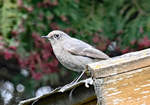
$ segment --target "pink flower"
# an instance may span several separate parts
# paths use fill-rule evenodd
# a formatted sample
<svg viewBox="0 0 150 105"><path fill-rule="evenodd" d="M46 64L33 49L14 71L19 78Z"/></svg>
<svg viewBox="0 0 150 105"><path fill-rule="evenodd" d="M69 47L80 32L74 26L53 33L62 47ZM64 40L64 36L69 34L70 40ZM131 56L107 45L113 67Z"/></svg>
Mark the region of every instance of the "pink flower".
<svg viewBox="0 0 150 105"><path fill-rule="evenodd" d="M93 40L94 43L98 43L100 40L98 36L96 36L98 35L94 36L92 40Z"/></svg>
<svg viewBox="0 0 150 105"><path fill-rule="evenodd" d="M42 58L47 61L48 59L51 55L50 51L44 50L42 50Z"/></svg>
<svg viewBox="0 0 150 105"><path fill-rule="evenodd" d="M57 6L58 5L58 1L56 0L52 3L52 6Z"/></svg>
<svg viewBox="0 0 150 105"><path fill-rule="evenodd" d="M140 27L139 31L142 35L144 32L144 31L143 27Z"/></svg>
<svg viewBox="0 0 150 105"><path fill-rule="evenodd" d="M18 61L21 68L25 68L26 66L26 64L27 62L23 60L18 58Z"/></svg>
<svg viewBox="0 0 150 105"><path fill-rule="evenodd" d="M68 21L67 17L63 15L60 16L60 17L62 21L66 22L67 21Z"/></svg>
<svg viewBox="0 0 150 105"><path fill-rule="evenodd" d="M28 12L32 12L34 8L33 7L29 7L27 8Z"/></svg>
<svg viewBox="0 0 150 105"><path fill-rule="evenodd" d="M17 0L17 3L18 7L22 7L23 5L23 4L22 0Z"/></svg>
<svg viewBox="0 0 150 105"><path fill-rule="evenodd" d="M42 76L42 73L38 72L37 73L33 72L32 73L32 77L36 80L40 80Z"/></svg>

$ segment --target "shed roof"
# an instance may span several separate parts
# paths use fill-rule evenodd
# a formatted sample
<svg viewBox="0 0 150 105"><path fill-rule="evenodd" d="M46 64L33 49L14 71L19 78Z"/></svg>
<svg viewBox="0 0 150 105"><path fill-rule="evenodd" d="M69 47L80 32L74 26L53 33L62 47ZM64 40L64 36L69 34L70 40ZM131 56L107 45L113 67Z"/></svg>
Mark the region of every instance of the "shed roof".
<svg viewBox="0 0 150 105"><path fill-rule="evenodd" d="M71 85L66 85L63 87L59 87L52 91L51 93L45 94L41 96L25 100L20 102L19 105L95 105L96 103L96 96L94 90L94 88L92 84L93 84L93 80L90 78L88 78L88 79L80 81L78 83ZM92 104L89 104L90 103Z"/></svg>

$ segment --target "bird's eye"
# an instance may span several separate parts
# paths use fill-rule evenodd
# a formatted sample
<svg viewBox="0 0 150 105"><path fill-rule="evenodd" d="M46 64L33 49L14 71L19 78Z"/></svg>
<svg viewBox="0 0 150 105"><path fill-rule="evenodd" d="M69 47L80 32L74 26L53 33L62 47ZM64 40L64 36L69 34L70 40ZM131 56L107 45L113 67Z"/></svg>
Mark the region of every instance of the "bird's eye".
<svg viewBox="0 0 150 105"><path fill-rule="evenodd" d="M54 34L54 38L59 38L59 34Z"/></svg>

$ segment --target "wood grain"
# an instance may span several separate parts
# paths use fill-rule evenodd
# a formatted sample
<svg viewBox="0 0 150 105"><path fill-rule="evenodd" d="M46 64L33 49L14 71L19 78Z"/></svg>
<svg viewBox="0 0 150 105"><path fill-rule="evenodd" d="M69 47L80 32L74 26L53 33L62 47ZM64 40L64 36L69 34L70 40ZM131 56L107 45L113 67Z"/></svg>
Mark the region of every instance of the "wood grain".
<svg viewBox="0 0 150 105"><path fill-rule="evenodd" d="M147 68L144 68L136 70L121 74L106 78L103 78L103 83L99 84L99 86L103 86L101 88L101 96L103 97L102 100L102 105L150 105L150 67L145 67Z"/></svg>

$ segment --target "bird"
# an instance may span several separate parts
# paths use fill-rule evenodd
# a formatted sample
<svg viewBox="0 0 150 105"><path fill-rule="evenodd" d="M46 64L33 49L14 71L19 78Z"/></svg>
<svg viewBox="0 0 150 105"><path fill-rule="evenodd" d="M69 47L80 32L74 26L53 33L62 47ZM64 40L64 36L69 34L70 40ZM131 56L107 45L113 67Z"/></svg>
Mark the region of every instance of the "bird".
<svg viewBox="0 0 150 105"><path fill-rule="evenodd" d="M77 72L82 72L80 76L71 83L77 83L78 81L82 76L85 73L87 65L90 63L93 63L102 60L108 59L109 57L109 56L87 43L81 40L74 38L70 36L66 33L62 31L58 30L54 30L49 33L49 34L45 36L40 36L43 38L45 38L49 40L52 47L54 53L59 62L65 67L70 70Z"/></svg>

